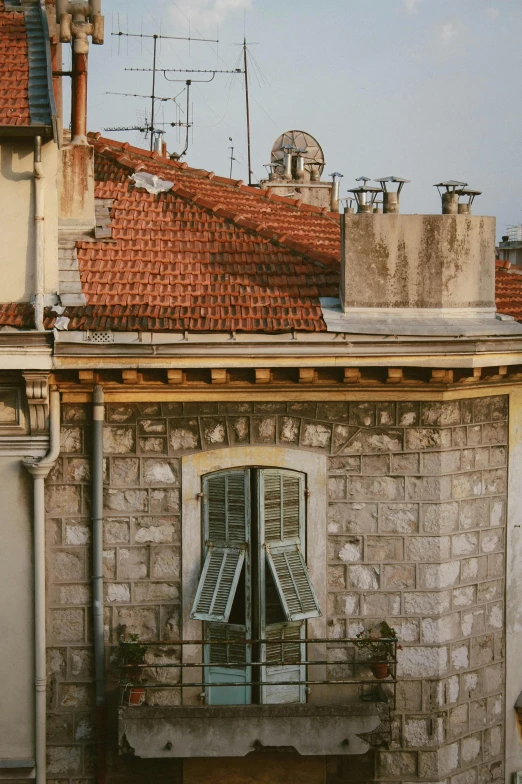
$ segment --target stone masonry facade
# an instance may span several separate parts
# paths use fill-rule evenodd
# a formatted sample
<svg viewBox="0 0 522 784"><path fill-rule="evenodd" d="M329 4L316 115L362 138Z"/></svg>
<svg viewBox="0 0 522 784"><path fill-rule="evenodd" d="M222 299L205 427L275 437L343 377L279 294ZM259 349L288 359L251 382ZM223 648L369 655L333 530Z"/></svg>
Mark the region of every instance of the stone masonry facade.
<svg viewBox="0 0 522 784"><path fill-rule="evenodd" d="M331 638L350 636L385 619L396 628L400 639L398 698L389 747L377 751L373 781L421 781L433 784L485 784L503 780L503 591L507 474L507 395L445 402L145 403L107 405L104 435L105 469L104 537L106 641L114 646L123 628L147 640L167 640L163 655L169 659L168 640L176 641L180 632L180 532L181 460L184 454L230 446L281 446L325 454L329 464L327 525L328 633ZM62 454L46 483L49 677L48 780L53 784L93 784L95 771L90 566L91 528L89 513L91 406L66 404L62 408ZM158 763L161 771L145 760L144 779L177 782L173 762ZM164 705L177 690L159 689L148 692L148 702ZM124 781L125 758L114 757L108 780Z"/></svg>

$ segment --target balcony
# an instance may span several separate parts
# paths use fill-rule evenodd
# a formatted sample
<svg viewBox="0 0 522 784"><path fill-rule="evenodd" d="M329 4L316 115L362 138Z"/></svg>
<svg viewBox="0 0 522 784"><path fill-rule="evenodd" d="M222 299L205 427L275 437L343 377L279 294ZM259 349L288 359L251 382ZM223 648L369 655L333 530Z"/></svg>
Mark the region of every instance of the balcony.
<svg viewBox="0 0 522 784"><path fill-rule="evenodd" d="M150 643L133 648L134 642L121 643L119 739L121 751L148 758L243 756L262 749L293 751L303 755L334 755L363 754L372 746L383 745L388 741L390 715L395 706L396 688L397 640L380 638L361 647L361 641L353 638L290 640L282 638L265 640L191 640Z"/></svg>

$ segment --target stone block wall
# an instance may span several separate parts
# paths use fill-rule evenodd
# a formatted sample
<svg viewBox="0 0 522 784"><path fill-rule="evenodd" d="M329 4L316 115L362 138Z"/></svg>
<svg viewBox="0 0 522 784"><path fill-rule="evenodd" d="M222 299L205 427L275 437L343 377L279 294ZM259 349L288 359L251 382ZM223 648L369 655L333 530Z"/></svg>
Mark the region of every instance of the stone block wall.
<svg viewBox="0 0 522 784"><path fill-rule="evenodd" d="M385 619L396 628L401 641L397 711L394 718L392 744L378 754L376 780L484 784L502 779L504 533L506 508L507 396L439 403L427 402L164 403L107 405L105 432L105 614L107 643L116 644L122 628L147 640L167 641L150 663L172 660L179 632L180 596L180 465L183 454L229 446L277 445L325 454L329 463L328 532L328 626L330 638L350 636ZM94 753L90 563L90 406L63 405L62 454L46 485L48 563L49 777L53 782L86 783L94 780ZM176 689L159 689L147 694L150 703L163 705L179 699ZM133 781L121 771L116 757L111 763L111 781Z"/></svg>

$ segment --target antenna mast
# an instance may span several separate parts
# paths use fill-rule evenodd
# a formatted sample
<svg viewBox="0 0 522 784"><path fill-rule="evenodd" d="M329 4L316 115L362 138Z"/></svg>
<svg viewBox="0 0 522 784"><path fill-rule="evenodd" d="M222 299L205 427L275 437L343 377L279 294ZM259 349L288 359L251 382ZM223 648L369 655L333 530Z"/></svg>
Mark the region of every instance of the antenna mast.
<svg viewBox="0 0 522 784"><path fill-rule="evenodd" d="M246 110L247 134L248 180L249 187L252 183L251 180L252 176L251 161L251 150L250 127L249 97L248 74L247 45L245 36L243 44L244 73L245 77L245 88Z"/></svg>
<svg viewBox="0 0 522 784"><path fill-rule="evenodd" d="M158 40L168 39L173 40L196 41L214 43L220 43L215 39L194 38L190 36L186 37L172 36L156 34L149 35L145 34L129 33L125 33L120 30L116 33L112 33L113 36L134 37L144 39L148 38L153 39L153 69L131 69L126 68L125 70L148 71L152 71L152 83L151 108L151 120L150 127L151 133L150 146L151 152L154 148L155 135L157 130L154 123L155 119L155 102L157 98L155 92L157 70L162 71L156 67L157 57L157 44Z"/></svg>

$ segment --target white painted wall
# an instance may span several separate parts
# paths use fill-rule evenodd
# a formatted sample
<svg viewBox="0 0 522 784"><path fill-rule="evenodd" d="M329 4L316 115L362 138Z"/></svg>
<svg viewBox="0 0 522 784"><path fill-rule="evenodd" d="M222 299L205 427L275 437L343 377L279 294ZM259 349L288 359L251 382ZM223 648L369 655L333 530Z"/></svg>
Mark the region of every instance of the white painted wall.
<svg viewBox="0 0 522 784"><path fill-rule="evenodd" d="M2 228L0 247L0 302L28 302L34 292L34 215L33 139L2 139L0 146L0 224ZM54 141L48 141L42 147L42 159L45 181L45 241L46 245L45 272L45 290L50 293L58 291L57 214L57 178L58 150Z"/></svg>

